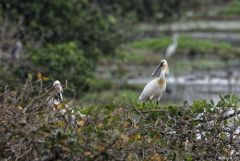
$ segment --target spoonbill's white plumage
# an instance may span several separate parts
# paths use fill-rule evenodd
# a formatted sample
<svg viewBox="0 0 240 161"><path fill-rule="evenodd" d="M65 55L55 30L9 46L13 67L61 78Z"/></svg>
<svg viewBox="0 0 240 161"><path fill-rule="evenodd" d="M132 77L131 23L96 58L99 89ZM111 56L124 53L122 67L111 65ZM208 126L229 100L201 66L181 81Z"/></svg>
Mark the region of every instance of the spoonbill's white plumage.
<svg viewBox="0 0 240 161"><path fill-rule="evenodd" d="M169 73L168 65L166 60L162 60L155 71L152 74L152 76L156 75L157 71L161 68L161 71L160 76L154 79L147 84L144 88L139 98L140 101L148 101L155 100L160 101L162 94L166 89L166 80L165 75Z"/></svg>
<svg viewBox="0 0 240 161"><path fill-rule="evenodd" d="M57 81L54 81L53 85L54 91L56 98L54 100L58 102L63 102L63 94L62 96L63 89L61 84L60 81L56 80Z"/></svg>
<svg viewBox="0 0 240 161"><path fill-rule="evenodd" d="M178 42L178 34L174 34L173 39L173 40L172 44L168 45L167 50L166 48L166 53L165 54L166 58L168 58L175 54L176 50L177 50Z"/></svg>
<svg viewBox="0 0 240 161"><path fill-rule="evenodd" d="M49 105L54 107L58 105L63 102L63 96L62 92L63 94L63 89L61 84L60 81L56 80L55 82L54 80L53 87L53 91L51 92L49 97L47 98L48 102Z"/></svg>

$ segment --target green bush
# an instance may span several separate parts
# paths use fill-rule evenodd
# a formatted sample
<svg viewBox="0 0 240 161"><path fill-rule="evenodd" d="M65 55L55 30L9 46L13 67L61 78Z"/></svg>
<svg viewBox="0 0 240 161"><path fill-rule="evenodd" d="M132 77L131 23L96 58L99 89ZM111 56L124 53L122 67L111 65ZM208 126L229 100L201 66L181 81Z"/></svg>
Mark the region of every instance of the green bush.
<svg viewBox="0 0 240 161"><path fill-rule="evenodd" d="M94 68L94 64L91 64L91 61L89 61L85 58L84 53L82 50L80 50L74 42L69 42L71 43L59 44L49 44L46 48L33 51L28 54L29 59L40 69L43 74L55 80L57 79L60 80L65 81L63 80L68 80L70 87L74 87L76 89L82 89L86 88L87 84L87 79L91 76L93 68Z"/></svg>
<svg viewBox="0 0 240 161"><path fill-rule="evenodd" d="M198 160L210 161L215 160L239 160L240 156L238 155L240 138L236 130L240 127L240 122L238 116L240 112L238 108L240 99L234 95L220 96L221 100L217 103L212 101L200 100L195 100L192 106L186 102L182 105L177 105L161 106L155 103L140 103L126 104L122 101L117 105L111 104L103 106L74 106L69 102L59 104L54 108L47 101L53 91L49 89L38 95L33 90L34 84L28 82L20 92L11 91L5 94L2 100L0 98L0 152L0 160L91 160L124 160L128 161L139 160L157 161L160 160L185 160L189 161Z"/></svg>
<svg viewBox="0 0 240 161"><path fill-rule="evenodd" d="M222 16L240 16L240 1L238 0L233 0L222 9L224 10L221 10L219 14Z"/></svg>

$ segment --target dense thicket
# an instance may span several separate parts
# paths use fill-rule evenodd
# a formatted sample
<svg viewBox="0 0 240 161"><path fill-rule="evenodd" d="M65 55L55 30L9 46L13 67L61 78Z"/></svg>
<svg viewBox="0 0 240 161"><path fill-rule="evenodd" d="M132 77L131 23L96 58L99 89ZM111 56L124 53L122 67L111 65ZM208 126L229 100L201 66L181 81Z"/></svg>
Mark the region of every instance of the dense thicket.
<svg viewBox="0 0 240 161"><path fill-rule="evenodd" d="M16 160L23 161L34 160L38 161L59 160L89 160L95 161L112 160L126 161L144 160L153 161L182 160L191 161L240 160L239 150L240 146L239 127L240 123L239 118L239 97L228 95L224 97L216 104L212 101L210 103L204 100L199 100L190 105L186 102L180 106L169 106L163 107L153 103L149 103L143 104L135 103L131 105L125 104L120 105L96 106L85 107L73 106L72 101L54 106L50 104L48 100L52 97L53 89L48 89L44 88L39 92L40 81L36 82L30 82L28 81L20 93L13 91L5 91L4 95L0 95L0 160Z"/></svg>

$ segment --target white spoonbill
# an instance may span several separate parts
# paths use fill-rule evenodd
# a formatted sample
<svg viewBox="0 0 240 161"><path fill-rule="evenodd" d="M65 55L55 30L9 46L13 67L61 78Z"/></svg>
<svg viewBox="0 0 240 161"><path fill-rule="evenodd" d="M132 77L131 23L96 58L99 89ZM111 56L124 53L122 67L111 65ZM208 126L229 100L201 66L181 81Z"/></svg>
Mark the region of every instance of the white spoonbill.
<svg viewBox="0 0 240 161"><path fill-rule="evenodd" d="M47 97L48 103L49 105L54 107L58 105L63 102L63 97L62 92L63 94L63 89L61 84L60 81L56 80L55 82L54 80L53 87L53 91L51 91L51 92L48 98Z"/></svg>
<svg viewBox="0 0 240 161"><path fill-rule="evenodd" d="M168 46L166 50L165 56L167 57L165 58L168 58L175 54L175 53L177 49L178 43L178 39L179 35L178 34L174 34L173 36L173 40L172 38L173 43L169 45Z"/></svg>
<svg viewBox="0 0 240 161"><path fill-rule="evenodd" d="M166 89L166 80L165 75L169 73L169 70L168 65L166 60L161 60L160 63L156 69L152 74L152 76L155 76L158 70L161 68L161 72L159 77L154 79L147 84L144 88L139 98L140 101L150 101L156 99L158 100L156 101L160 101L162 94Z"/></svg>
<svg viewBox="0 0 240 161"><path fill-rule="evenodd" d="M63 89L61 84L60 81L56 80L55 82L54 80L53 86L56 99L55 97L54 100L54 101L59 102L63 102L63 94L62 96Z"/></svg>

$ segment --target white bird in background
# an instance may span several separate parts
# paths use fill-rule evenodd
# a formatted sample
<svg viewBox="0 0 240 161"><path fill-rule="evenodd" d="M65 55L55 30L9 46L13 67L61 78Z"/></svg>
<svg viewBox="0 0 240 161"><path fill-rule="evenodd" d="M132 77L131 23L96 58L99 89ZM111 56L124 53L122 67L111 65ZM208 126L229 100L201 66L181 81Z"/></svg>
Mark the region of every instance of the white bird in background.
<svg viewBox="0 0 240 161"><path fill-rule="evenodd" d="M23 48L23 46L21 42L22 41L17 40L15 44L10 53L12 58L12 59L16 59L20 58L21 53Z"/></svg>
<svg viewBox="0 0 240 161"><path fill-rule="evenodd" d="M53 95L54 98L53 103L56 105L61 103L62 101L63 103L63 94L62 96L63 89L61 84L60 81L56 80L56 82L55 80L53 84L54 92L54 97Z"/></svg>
<svg viewBox="0 0 240 161"><path fill-rule="evenodd" d="M155 76L159 69L161 68L161 72L159 77L154 79L147 84L144 88L139 98L140 101L150 101L156 99L158 100L156 101L160 101L162 94L166 89L166 80L165 75L168 74L169 74L169 70L167 61L165 60L161 60L160 63L156 69L152 74L152 76Z"/></svg>
<svg viewBox="0 0 240 161"><path fill-rule="evenodd" d="M173 43L169 45L168 46L165 53L166 58L168 58L175 54L175 53L177 49L178 43L178 39L179 35L178 34L174 34L173 37L172 41L173 39Z"/></svg>

